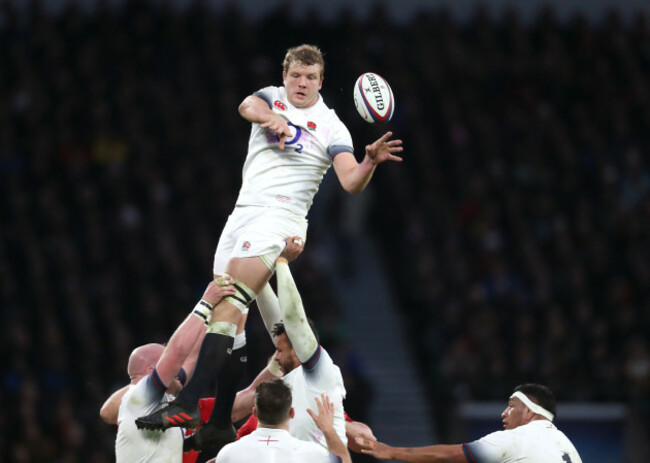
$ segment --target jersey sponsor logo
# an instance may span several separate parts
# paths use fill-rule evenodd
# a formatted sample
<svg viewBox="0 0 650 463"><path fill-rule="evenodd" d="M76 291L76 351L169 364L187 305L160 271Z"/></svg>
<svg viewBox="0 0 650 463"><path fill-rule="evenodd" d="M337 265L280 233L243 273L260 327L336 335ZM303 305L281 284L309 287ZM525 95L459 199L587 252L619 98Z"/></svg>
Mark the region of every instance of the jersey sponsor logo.
<svg viewBox="0 0 650 463"><path fill-rule="evenodd" d="M314 131L315 131L317 127L315 123L311 121L308 121L307 124L309 130Z"/></svg>
<svg viewBox="0 0 650 463"><path fill-rule="evenodd" d="M293 135L295 131L295 134L292 139L285 141L285 147L291 147L297 153L301 154L304 147L302 143L299 143L302 133L301 127L297 126L290 122L287 122Z"/></svg>
<svg viewBox="0 0 650 463"><path fill-rule="evenodd" d="M275 198L278 201L284 203L290 203L291 201L291 197L282 195L276 195Z"/></svg>
<svg viewBox="0 0 650 463"><path fill-rule="evenodd" d="M242 245L242 251L248 251L250 249L251 245L252 244L248 241L245 241Z"/></svg>
<svg viewBox="0 0 650 463"><path fill-rule="evenodd" d="M300 138L302 133L302 129L298 126L297 126L290 122L287 123L292 133L296 132L295 133L295 134L291 140L286 139L285 143L285 146L295 144Z"/></svg>
<svg viewBox="0 0 650 463"><path fill-rule="evenodd" d="M275 100L274 102L274 106L283 111L286 111L287 108L286 105L279 100Z"/></svg>

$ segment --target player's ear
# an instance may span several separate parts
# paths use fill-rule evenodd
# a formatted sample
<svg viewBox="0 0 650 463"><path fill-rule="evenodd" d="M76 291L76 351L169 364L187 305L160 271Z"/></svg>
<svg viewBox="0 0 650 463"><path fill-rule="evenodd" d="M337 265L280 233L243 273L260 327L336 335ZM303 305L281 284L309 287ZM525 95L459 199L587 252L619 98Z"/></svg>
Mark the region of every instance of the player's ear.
<svg viewBox="0 0 650 463"><path fill-rule="evenodd" d="M252 411L252 415L256 418L258 418L258 416L256 408L253 405Z"/></svg>
<svg viewBox="0 0 650 463"><path fill-rule="evenodd" d="M535 412L534 412L530 409L527 407L525 407L524 419L526 423L530 422L533 418L535 416Z"/></svg>
<svg viewBox="0 0 650 463"><path fill-rule="evenodd" d="M295 415L295 411L293 407L292 406L289 412L289 418L292 419L293 419Z"/></svg>

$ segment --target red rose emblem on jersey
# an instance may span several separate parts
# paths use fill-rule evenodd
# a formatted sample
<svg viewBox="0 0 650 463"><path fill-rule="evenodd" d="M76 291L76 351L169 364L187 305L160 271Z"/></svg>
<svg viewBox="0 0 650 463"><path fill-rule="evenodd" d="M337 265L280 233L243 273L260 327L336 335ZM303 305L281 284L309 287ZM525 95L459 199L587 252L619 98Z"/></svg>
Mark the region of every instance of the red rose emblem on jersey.
<svg viewBox="0 0 650 463"><path fill-rule="evenodd" d="M308 121L307 124L308 128L313 131L316 130L316 126L317 127L315 123L311 121Z"/></svg>
<svg viewBox="0 0 650 463"><path fill-rule="evenodd" d="M251 245L252 244L248 241L245 241L242 245L242 250L244 250L246 251L250 249Z"/></svg>
<svg viewBox="0 0 650 463"><path fill-rule="evenodd" d="M283 111L285 111L287 108L285 104L279 100L275 100L274 105L274 106Z"/></svg>

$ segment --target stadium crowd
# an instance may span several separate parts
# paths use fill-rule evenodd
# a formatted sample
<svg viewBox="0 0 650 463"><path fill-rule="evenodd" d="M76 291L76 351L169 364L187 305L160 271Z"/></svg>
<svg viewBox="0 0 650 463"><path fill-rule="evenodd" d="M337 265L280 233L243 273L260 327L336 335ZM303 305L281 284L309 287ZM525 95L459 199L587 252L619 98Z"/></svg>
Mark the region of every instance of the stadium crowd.
<svg viewBox="0 0 650 463"><path fill-rule="evenodd" d="M621 401L633 403L650 418L650 173L650 28L644 15L627 25L614 13L597 25L578 16L562 23L547 9L531 24L524 24L513 9L496 20L479 10L468 24L457 21L443 11L422 14L410 25L395 25L380 7L369 21L359 22L342 12L339 21L322 24L315 15L301 22L291 21L279 9L254 25L234 6L220 15L209 13L199 0L180 13L164 2L134 1L88 15L72 3L56 16L47 15L39 2L32 2L24 16L8 0L0 1L0 283L4 362L0 384L5 409L0 420L0 460L16 462L106 462L112 460L115 430L100 422L97 409L112 390L127 383L122 360L142 342L162 342L193 305L210 277L214 247L238 190L249 126L235 114L242 97L276 79L278 56L297 41L316 43L326 52L326 98L360 141L375 128L360 120L351 102L351 83L364 70L386 74L399 105L392 126L408 147L402 167L377 171L371 226L386 255L409 334L442 436L457 399L498 399L514 385L532 379L549 384L560 400ZM345 372L349 415L364 421L368 387L345 341L351 330L341 320L327 278L310 257L309 243L294 272L309 314L316 320L323 341ZM249 319L249 375L256 374L272 349L258 316ZM333 207L328 220L342 220Z"/></svg>

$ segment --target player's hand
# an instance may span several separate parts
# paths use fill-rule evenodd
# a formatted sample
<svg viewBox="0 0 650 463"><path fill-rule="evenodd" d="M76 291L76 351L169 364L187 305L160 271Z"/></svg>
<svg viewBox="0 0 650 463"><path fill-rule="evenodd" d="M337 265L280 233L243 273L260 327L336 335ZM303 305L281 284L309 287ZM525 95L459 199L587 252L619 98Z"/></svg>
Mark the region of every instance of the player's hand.
<svg viewBox="0 0 650 463"><path fill-rule="evenodd" d="M318 414L314 413L311 409L307 409L307 412L311 417L319 429L324 432L333 429L335 405L326 394L321 394L321 400L317 396L315 399L318 409Z"/></svg>
<svg viewBox="0 0 650 463"><path fill-rule="evenodd" d="M389 140L393 133L389 131L380 138L371 144L365 147L366 155L373 163L378 164L387 161L394 161L401 162L402 158L393 154L398 153L403 151L402 142L400 139L394 140Z"/></svg>
<svg viewBox="0 0 650 463"><path fill-rule="evenodd" d="M377 440L372 431L366 424L361 422L355 421L350 422L346 420L346 434L348 438L348 448L352 451L358 453L362 453L362 448L356 441L356 437L361 437L370 440L375 441Z"/></svg>
<svg viewBox="0 0 650 463"><path fill-rule="evenodd" d="M235 289L233 286L233 281L231 276L225 273L224 275L217 277L209 283L202 297L203 300L215 306L220 302L223 297L235 294Z"/></svg>
<svg viewBox="0 0 650 463"><path fill-rule="evenodd" d="M362 437L357 437L354 439L363 454L367 454L381 460L392 459L392 447L391 447L376 440L365 435L360 436Z"/></svg>
<svg viewBox="0 0 650 463"><path fill-rule="evenodd" d="M297 258L301 254L304 249L304 241L301 237L293 236L285 239L286 245L283 251L281 252L280 257L287 259L287 261L291 262Z"/></svg>
<svg viewBox="0 0 650 463"><path fill-rule="evenodd" d="M276 113L272 113L268 121L261 124L261 127L268 129L276 133L279 141L279 148L284 151L284 148L286 139L292 135L286 119Z"/></svg>

